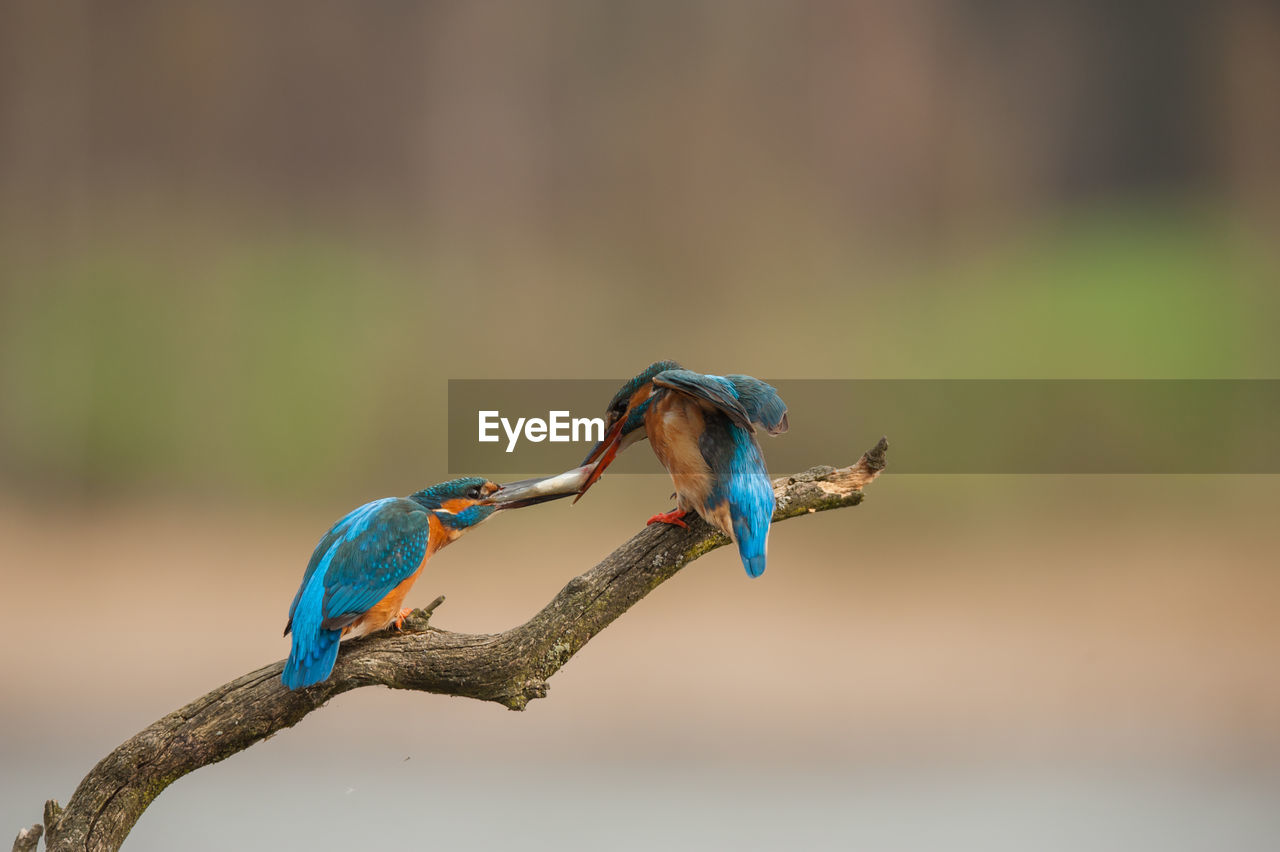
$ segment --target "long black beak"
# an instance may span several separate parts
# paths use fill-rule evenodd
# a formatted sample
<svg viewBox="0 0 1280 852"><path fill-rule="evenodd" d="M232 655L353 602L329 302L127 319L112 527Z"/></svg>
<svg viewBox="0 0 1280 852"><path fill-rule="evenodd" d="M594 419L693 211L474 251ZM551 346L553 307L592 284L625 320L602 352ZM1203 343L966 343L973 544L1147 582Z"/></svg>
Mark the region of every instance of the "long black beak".
<svg viewBox="0 0 1280 852"><path fill-rule="evenodd" d="M583 466L589 466L593 464L602 452L606 444L606 440L603 439L595 444L582 463Z"/></svg>
<svg viewBox="0 0 1280 852"><path fill-rule="evenodd" d="M520 508L570 496L577 493L590 474L593 466L583 466L557 475L523 480L502 485L498 490L489 495L488 500L496 505L498 509Z"/></svg>

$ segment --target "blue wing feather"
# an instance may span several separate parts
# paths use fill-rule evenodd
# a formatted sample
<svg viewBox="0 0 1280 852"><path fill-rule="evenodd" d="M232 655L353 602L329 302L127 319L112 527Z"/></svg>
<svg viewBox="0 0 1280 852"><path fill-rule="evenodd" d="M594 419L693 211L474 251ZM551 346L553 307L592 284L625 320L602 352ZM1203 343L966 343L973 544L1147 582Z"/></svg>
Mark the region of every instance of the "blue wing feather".
<svg viewBox="0 0 1280 852"><path fill-rule="evenodd" d="M722 412L737 425L749 431L753 430L750 417L738 399L737 392L733 384L723 377L701 374L688 370L674 369L661 372L652 379L655 386L678 391L709 403Z"/></svg>
<svg viewBox="0 0 1280 852"><path fill-rule="evenodd" d="M426 554L429 535L429 513L420 505L404 498L389 498L368 503L345 516L323 537L315 550L289 613L294 642L281 680L292 690L313 684L328 676L336 659L341 630L374 606L418 568Z"/></svg>
<svg viewBox="0 0 1280 852"><path fill-rule="evenodd" d="M761 451L752 434L726 418L706 420L704 432L699 438L699 449L712 474L712 484L704 505L704 516L714 514L717 509L727 503L735 541L745 569L750 577L759 577L765 571L768 534L775 503L773 491Z"/></svg>
<svg viewBox="0 0 1280 852"><path fill-rule="evenodd" d="M773 491L761 453L753 437L741 430L736 430L733 460L726 490L736 543L745 571L753 578L761 575L765 570L768 535L775 503Z"/></svg>
<svg viewBox="0 0 1280 852"><path fill-rule="evenodd" d="M342 526L347 517L340 521L325 534L315 548L304 573L303 579L290 605L284 635L288 636L292 629L295 615L303 595L321 560L330 549L341 534Z"/></svg>
<svg viewBox="0 0 1280 852"><path fill-rule="evenodd" d="M750 376L742 375L731 375L724 377L734 388L739 401L753 423L763 428L771 435L776 435L787 431L789 427L786 405L773 387L765 382Z"/></svg>
<svg viewBox="0 0 1280 852"><path fill-rule="evenodd" d="M731 418L736 424L751 431L756 424L773 436L787 431L789 427L786 404L771 385L753 377L744 375L719 376L699 374L690 370L672 369L657 374L653 380L655 385L679 391L711 403Z"/></svg>

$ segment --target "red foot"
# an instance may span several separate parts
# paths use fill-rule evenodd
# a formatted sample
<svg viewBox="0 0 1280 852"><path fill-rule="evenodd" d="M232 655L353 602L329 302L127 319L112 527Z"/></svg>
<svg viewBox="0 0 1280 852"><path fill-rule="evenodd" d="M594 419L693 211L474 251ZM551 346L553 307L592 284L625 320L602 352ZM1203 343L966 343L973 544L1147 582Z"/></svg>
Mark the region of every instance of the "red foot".
<svg viewBox="0 0 1280 852"><path fill-rule="evenodd" d="M662 523L671 524L687 528L687 524L682 520L687 514L686 510L675 509L669 512L656 514L647 521L645 525L650 525L656 523Z"/></svg>
<svg viewBox="0 0 1280 852"><path fill-rule="evenodd" d="M393 625L396 630L402 630L404 620L413 612L412 608L402 608L399 612L394 620Z"/></svg>

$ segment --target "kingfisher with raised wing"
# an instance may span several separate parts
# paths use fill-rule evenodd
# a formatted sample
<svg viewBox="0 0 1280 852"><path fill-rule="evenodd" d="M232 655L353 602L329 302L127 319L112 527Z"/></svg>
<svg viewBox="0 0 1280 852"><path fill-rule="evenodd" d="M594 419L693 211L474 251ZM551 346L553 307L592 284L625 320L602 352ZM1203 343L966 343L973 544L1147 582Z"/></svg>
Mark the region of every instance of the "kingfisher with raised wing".
<svg viewBox="0 0 1280 852"><path fill-rule="evenodd" d="M688 371L672 360L656 362L622 386L608 405L605 436L588 455L583 465L593 465L577 496L582 497L622 449L647 437L659 461L670 474L676 490L677 508L654 516L647 521L685 525L683 517L692 510L735 542L747 575L758 578L765 570L768 535L774 507L774 494L759 444L756 440L757 427L774 436L788 430L787 407L772 386L753 377L741 375L715 376Z"/></svg>
<svg viewBox="0 0 1280 852"><path fill-rule="evenodd" d="M410 611L400 606L430 557L499 510L532 505L576 493L588 472L581 468L555 477L527 480L502 486L475 476L447 481L404 497L383 498L366 504L345 515L323 536L312 555L290 609L284 635L293 634L291 650L282 674L282 683L293 691L326 680L335 665L340 639L363 636L394 624L398 629Z"/></svg>

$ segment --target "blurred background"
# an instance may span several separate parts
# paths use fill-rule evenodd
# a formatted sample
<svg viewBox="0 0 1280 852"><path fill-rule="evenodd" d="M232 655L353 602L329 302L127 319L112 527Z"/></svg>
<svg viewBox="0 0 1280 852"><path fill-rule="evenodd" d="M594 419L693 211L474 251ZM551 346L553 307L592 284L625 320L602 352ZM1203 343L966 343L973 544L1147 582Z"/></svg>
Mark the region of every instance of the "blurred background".
<svg viewBox="0 0 1280 852"><path fill-rule="evenodd" d="M449 378L626 378L654 359L769 378L1275 378L1280 360L1280 10L1270 3L1010 2L378 3L0 2L0 582L11 631L0 651L0 829L17 832L123 739L214 686L284 656L283 617L316 539L343 512L374 497L406 493L447 476L445 392ZM1276 849L1280 843L1280 577L1274 568L1280 480L1269 476L896 476L889 469L860 507L789 522L773 531L769 573L750 583L728 549L697 561L589 644L524 714L443 697L360 689L244 754L175 782L143 816L126 849L321 848L426 839L453 847L688 848ZM589 500L503 516L433 562L408 602L449 596L433 623L456 631L499 631L521 622L668 503L669 481L650 475L612 478ZM874 409L848 423L847 465L882 434Z"/></svg>

